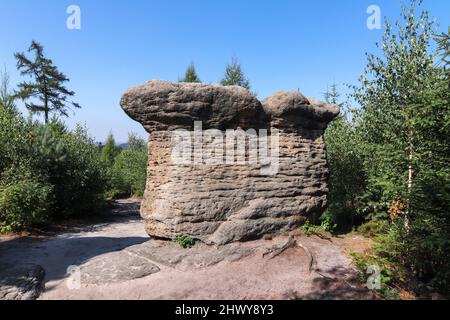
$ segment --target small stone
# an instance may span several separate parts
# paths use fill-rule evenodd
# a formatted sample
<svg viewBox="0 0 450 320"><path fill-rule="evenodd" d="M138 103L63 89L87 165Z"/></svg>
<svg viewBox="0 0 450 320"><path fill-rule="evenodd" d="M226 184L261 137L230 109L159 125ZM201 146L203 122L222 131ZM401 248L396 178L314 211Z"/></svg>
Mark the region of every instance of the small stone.
<svg viewBox="0 0 450 320"><path fill-rule="evenodd" d="M273 235L269 234L265 234L263 237L263 240L269 241L273 239Z"/></svg>

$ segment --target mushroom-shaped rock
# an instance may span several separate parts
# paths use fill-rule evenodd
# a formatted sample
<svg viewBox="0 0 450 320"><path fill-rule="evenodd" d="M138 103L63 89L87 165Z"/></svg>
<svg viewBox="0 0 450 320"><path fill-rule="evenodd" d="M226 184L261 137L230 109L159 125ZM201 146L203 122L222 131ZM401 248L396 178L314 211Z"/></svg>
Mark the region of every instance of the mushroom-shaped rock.
<svg viewBox="0 0 450 320"><path fill-rule="evenodd" d="M328 190L327 181L328 174L323 135L325 127L340 112L336 106L321 103L297 93L281 92L266 99L263 104L245 89L240 87L185 83L173 83L155 80L128 90L121 99L121 106L130 117L141 123L149 133L148 151L149 155L147 181L141 212L147 233L156 238L174 239L178 236L188 236L212 245L253 239L269 233L276 234L292 229L308 218L319 216L326 207ZM173 138L174 130L181 129L192 131L195 121L201 121L203 129L216 129L201 132L206 138L199 140L201 144L188 155L188 160L203 156L211 150L225 152L221 161L212 163L204 161L176 163L171 155L177 140ZM257 144L227 138L228 130L238 128L255 132L259 129L271 129L257 136ZM236 149L245 145L245 162L228 162L230 158L236 160ZM256 145L258 149L256 153L249 150ZM190 141L198 141L192 135ZM275 170L265 170L267 166Z"/></svg>

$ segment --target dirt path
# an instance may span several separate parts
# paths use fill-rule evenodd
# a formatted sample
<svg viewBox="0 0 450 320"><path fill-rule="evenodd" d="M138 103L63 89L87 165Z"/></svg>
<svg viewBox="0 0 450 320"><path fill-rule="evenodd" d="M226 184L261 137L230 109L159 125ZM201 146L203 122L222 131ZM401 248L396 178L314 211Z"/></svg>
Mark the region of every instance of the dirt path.
<svg viewBox="0 0 450 320"><path fill-rule="evenodd" d="M45 271L45 288L38 299L348 299L361 299L372 298L370 294L355 281L356 272L348 253L349 248L361 250L367 247L367 240L357 235L349 235L344 238L334 238L330 241L313 237L296 236L297 241L309 249L314 257L314 265L310 271L310 257L305 250L292 248L272 259L262 255L271 248L282 246L287 240L288 236L281 236L271 240L261 240L245 243L234 244L218 248L197 244L192 249L182 249L177 243L150 240L146 234L138 213L139 203L131 200L118 201L107 220L88 227L73 227L58 235L42 239L0 237L0 266L4 271L22 265L40 265Z"/></svg>

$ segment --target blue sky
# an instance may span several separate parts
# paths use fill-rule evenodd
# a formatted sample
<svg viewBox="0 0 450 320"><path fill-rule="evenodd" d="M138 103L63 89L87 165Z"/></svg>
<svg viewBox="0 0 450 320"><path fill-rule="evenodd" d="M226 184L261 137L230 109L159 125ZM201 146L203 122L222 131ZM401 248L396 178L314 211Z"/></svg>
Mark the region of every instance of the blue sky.
<svg viewBox="0 0 450 320"><path fill-rule="evenodd" d="M102 142L111 130L119 142L125 141L128 132L133 131L145 136L145 131L123 113L119 105L120 96L127 88L151 79L161 79L176 81L182 76L188 64L193 61L202 80L211 83L218 82L223 75L225 66L232 56L237 56L254 89L261 99L279 90L300 90L306 95L320 98L328 83L355 83L365 66L365 52L375 52L375 42L381 38L383 30L369 30L366 26L368 6L374 4L380 6L382 15L394 20L399 17L401 2L396 0L318 0L314 1L298 0L199 0L181 1L153 0L144 1L132 0L39 0L0 0L0 67L6 66L14 86L21 78L15 67L14 52L26 50L33 38L44 45L46 53L71 80L67 87L76 92L75 100L84 107L75 111L67 121L72 128L75 123L85 123L94 137ZM450 23L450 0L425 0L423 5L440 23L440 30L445 30ZM74 4L81 8L81 30L66 29L67 7Z"/></svg>

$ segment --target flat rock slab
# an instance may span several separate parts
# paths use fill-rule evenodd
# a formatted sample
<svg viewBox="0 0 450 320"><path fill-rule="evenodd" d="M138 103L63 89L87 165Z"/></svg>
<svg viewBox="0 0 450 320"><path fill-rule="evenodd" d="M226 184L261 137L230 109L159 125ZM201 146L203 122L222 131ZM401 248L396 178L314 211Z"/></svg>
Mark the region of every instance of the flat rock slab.
<svg viewBox="0 0 450 320"><path fill-rule="evenodd" d="M224 261L229 262L237 261L253 253L256 248L243 245L244 244L232 244L220 247L210 246L199 243L191 248L183 248L176 243L167 241L151 240L144 243L132 246L126 249L101 255L91 259L80 267L81 285L101 285L124 282L149 276L160 271L160 266L185 271L199 269L212 266Z"/></svg>
<svg viewBox="0 0 450 320"><path fill-rule="evenodd" d="M0 266L0 300L33 300L37 299L44 288L43 281L45 277L45 271L41 266L29 264L28 265L14 266L5 266L7 265Z"/></svg>
<svg viewBox="0 0 450 320"><path fill-rule="evenodd" d="M270 255L263 255L271 249L283 246L289 237L283 236L268 240L263 240L225 245L220 247L206 246L200 243L189 249L184 249L175 243L153 240L127 248L117 253L109 253L92 259L81 267L82 273L94 274L93 278L89 279L82 276L83 284L79 290L68 290L64 283L57 283L42 295L41 299L178 299L188 300L209 299L235 299L240 300L283 299L372 299L369 291L358 283L358 274L353 268L351 258L342 252L343 248L337 238L333 242L313 237L309 238L302 236L296 237L297 241L309 249L314 256L315 263L311 271L310 266L310 259L306 251L299 248L290 248L272 259ZM161 270L144 277L146 270L141 270L124 274L116 270L132 269L138 260L127 260L126 256L131 254L146 261L145 265L156 265ZM95 279L95 273L106 273L111 272L115 275L110 278L103 277ZM113 262L114 268L108 267Z"/></svg>
<svg viewBox="0 0 450 320"><path fill-rule="evenodd" d="M93 284L98 285L122 282L141 278L159 272L160 268L146 259L123 250L102 255L94 258L80 268L81 274L81 284Z"/></svg>
<svg viewBox="0 0 450 320"><path fill-rule="evenodd" d="M176 243L168 241L151 240L145 243L137 245L127 248L127 251L158 264L184 271L212 266L224 261L230 262L237 261L245 257L250 255L255 251L256 247L239 243L236 243L223 246L209 246L198 242L194 247L185 249Z"/></svg>

